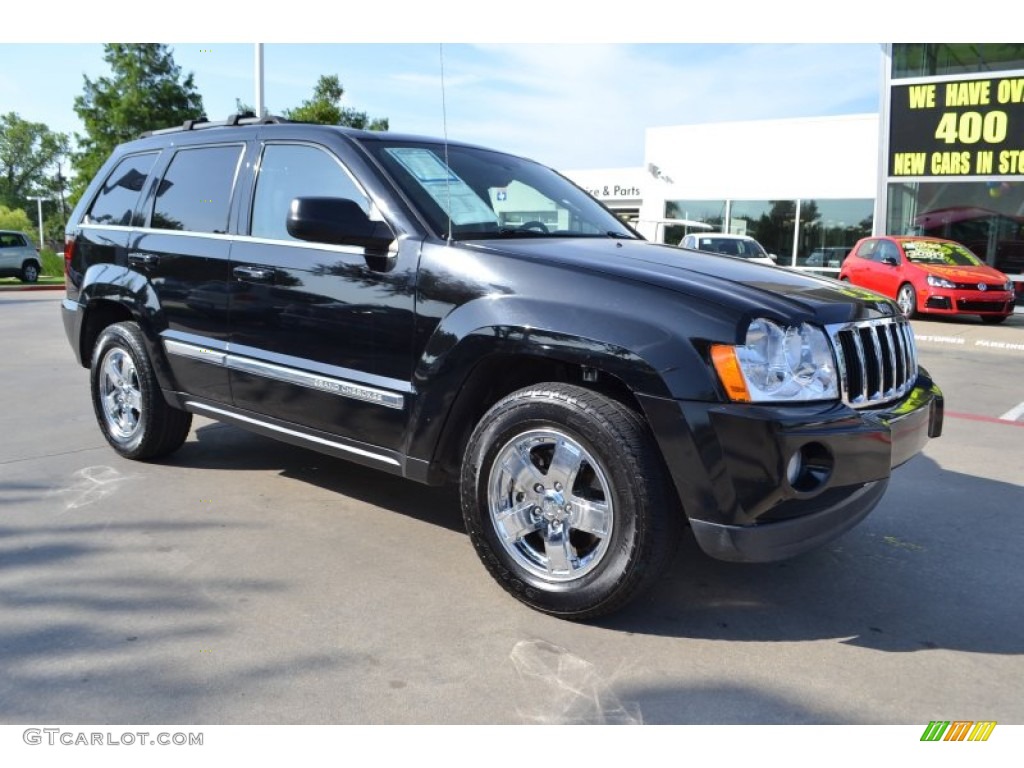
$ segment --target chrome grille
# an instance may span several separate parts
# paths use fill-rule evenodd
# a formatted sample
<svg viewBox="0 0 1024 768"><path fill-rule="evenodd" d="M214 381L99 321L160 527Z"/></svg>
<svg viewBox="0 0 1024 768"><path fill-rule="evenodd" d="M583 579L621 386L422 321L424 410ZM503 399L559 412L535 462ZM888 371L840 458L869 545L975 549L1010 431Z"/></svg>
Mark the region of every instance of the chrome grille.
<svg viewBox="0 0 1024 768"><path fill-rule="evenodd" d="M864 408L884 404L900 398L912 388L917 376L917 357L912 328L904 318L885 318L874 320L854 322L827 326L837 360L843 400L854 408Z"/></svg>

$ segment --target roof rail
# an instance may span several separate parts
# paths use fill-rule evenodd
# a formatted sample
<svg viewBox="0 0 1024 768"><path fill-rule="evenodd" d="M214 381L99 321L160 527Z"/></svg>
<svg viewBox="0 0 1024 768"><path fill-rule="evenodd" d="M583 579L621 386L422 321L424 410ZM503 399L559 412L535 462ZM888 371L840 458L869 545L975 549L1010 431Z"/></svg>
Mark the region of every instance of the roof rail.
<svg viewBox="0 0 1024 768"><path fill-rule="evenodd" d="M205 116L184 121L183 125L143 132L139 138L144 138L152 136L217 127L226 127L286 123L293 122L280 116L272 115L266 115L258 118L252 111L232 114L224 121L211 121Z"/></svg>

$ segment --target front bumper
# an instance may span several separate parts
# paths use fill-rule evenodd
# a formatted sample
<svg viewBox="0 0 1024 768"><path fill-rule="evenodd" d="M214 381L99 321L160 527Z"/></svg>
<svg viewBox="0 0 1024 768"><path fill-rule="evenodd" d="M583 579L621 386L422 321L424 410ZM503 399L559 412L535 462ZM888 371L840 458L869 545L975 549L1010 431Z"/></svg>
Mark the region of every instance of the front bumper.
<svg viewBox="0 0 1024 768"><path fill-rule="evenodd" d="M959 289L951 289L928 286L923 292L919 300L919 309L925 313L950 315L973 314L988 316L1004 316L1014 313L1015 293L1008 291L982 291Z"/></svg>
<svg viewBox="0 0 1024 768"><path fill-rule="evenodd" d="M641 398L701 550L717 559L756 562L784 559L821 545L846 531L870 513L885 492L892 469L918 454L929 439L942 434L943 396L923 368L913 389L903 399L884 409L854 410L843 404L793 406L703 403Z"/></svg>

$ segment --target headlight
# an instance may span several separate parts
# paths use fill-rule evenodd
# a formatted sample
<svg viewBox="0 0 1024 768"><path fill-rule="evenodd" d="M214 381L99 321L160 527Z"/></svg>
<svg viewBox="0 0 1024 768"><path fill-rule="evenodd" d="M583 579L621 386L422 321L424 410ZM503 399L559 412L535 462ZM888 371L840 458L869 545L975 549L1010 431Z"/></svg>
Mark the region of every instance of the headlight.
<svg viewBox="0 0 1024 768"><path fill-rule="evenodd" d="M926 277L928 285L935 287L946 288L954 288L956 287L955 283L947 279L934 275L930 274Z"/></svg>
<svg viewBox="0 0 1024 768"><path fill-rule="evenodd" d="M1014 284L1012 280L1007 280L1006 285L1005 283L1004 290L1005 290L1009 292L1013 292L1014 290Z"/></svg>
<svg viewBox="0 0 1024 768"><path fill-rule="evenodd" d="M744 345L712 345L712 360L731 400L742 402L759 402L770 401L797 402L839 398L835 361L830 343L823 330L805 323L797 327L783 327L768 319L756 319L749 324Z"/></svg>

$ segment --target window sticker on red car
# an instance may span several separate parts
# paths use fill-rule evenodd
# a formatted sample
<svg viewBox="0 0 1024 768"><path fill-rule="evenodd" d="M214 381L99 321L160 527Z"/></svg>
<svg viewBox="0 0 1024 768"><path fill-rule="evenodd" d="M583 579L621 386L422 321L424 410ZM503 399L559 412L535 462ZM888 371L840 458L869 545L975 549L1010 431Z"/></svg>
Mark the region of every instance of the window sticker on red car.
<svg viewBox="0 0 1024 768"><path fill-rule="evenodd" d="M943 264L953 266L981 266L980 260L964 247L956 243L923 241L904 241L902 245L908 259L914 263Z"/></svg>

